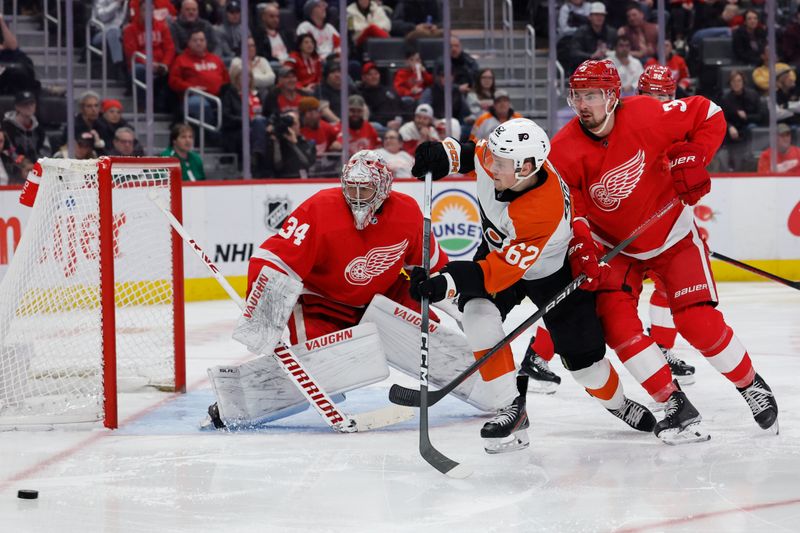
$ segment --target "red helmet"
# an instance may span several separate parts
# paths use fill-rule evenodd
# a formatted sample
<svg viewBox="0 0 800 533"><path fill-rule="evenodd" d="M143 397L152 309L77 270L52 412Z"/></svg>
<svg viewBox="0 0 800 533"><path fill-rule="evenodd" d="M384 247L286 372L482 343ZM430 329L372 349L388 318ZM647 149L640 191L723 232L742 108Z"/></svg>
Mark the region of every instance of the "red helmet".
<svg viewBox="0 0 800 533"><path fill-rule="evenodd" d="M587 89L600 89L613 91L617 98L620 98L621 82L617 68L611 60L607 59L603 60L587 60L580 64L570 77L569 82L570 90Z"/></svg>
<svg viewBox="0 0 800 533"><path fill-rule="evenodd" d="M661 95L674 96L676 91L676 84L670 69L663 65L653 64L648 66L640 77L638 83L638 90L639 94Z"/></svg>

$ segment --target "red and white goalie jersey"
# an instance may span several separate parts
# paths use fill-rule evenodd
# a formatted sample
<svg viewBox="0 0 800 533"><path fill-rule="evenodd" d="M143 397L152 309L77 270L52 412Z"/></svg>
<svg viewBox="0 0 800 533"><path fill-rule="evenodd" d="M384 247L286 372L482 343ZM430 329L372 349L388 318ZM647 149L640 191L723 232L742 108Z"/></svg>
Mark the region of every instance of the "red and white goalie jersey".
<svg viewBox="0 0 800 533"><path fill-rule="evenodd" d="M706 163L711 160L724 139L726 124L720 107L704 97L697 96L662 103L645 95L624 98L615 113L615 124L610 134L603 138L595 137L582 128L576 116L553 137L550 158L569 186L575 206L575 216L586 217L590 222L592 231L601 243L611 246L618 244L653 214L676 196L665 151L674 143L685 141L696 143L705 149ZM692 209L684 205L683 209L673 209L621 253L640 259L651 258L673 245L690 231L693 221Z"/></svg>
<svg viewBox="0 0 800 533"><path fill-rule="evenodd" d="M343 197L341 187L321 190L298 206L285 221L280 231L262 243L250 260L248 278L248 294L252 283L264 265L270 265L303 282L303 295L315 295L344 306L334 306L338 310L366 307L376 294L400 297L392 291L397 287L401 269L421 265L423 218L419 205L412 197L398 192L392 192L375 215L373 221L361 230L356 229L350 208ZM437 270L447 263L448 259L431 234L431 270ZM352 317L356 322L361 314L354 312Z"/></svg>
<svg viewBox="0 0 800 533"><path fill-rule="evenodd" d="M484 242L488 247L488 253L482 258L478 257L478 262L483 271L485 289L493 294L509 287L521 279L541 279L558 271L564 264L571 233L571 218L572 214L569 190L551 164L547 160L538 173L539 179L533 187L520 192L508 190L497 193L490 170L492 154L485 140L477 142L475 150L475 165L478 199L480 205Z"/></svg>

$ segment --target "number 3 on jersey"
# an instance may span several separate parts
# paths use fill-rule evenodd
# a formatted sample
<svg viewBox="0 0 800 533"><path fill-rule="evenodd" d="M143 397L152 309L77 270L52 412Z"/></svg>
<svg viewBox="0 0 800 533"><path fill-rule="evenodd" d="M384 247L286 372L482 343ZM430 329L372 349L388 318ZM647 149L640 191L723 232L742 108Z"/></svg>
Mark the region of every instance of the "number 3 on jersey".
<svg viewBox="0 0 800 533"><path fill-rule="evenodd" d="M292 244L299 246L305 237L310 225L306 223L298 224L298 220L291 215L286 221L283 227L278 231L278 235L286 239L294 239Z"/></svg>
<svg viewBox="0 0 800 533"><path fill-rule="evenodd" d="M540 251L539 248L534 245L528 245L524 243L519 243L509 248L505 255L506 262L511 265L516 265L523 270L527 270L537 258Z"/></svg>

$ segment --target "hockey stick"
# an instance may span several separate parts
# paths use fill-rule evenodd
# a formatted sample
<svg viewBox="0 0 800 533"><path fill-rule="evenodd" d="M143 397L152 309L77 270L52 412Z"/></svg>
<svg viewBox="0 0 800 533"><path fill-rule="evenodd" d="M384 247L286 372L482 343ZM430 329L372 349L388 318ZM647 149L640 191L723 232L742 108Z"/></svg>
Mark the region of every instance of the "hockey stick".
<svg viewBox="0 0 800 533"><path fill-rule="evenodd" d="M713 251L708 252L712 258L718 259L755 274L798 290L800 290L800 281L794 281L783 278L734 259Z"/></svg>
<svg viewBox="0 0 800 533"><path fill-rule="evenodd" d="M580 274L538 310L471 365L448 384L440 389L428 393L428 406L432 406L460 385L489 360L492 356L514 340L533 324L565 299L581 285L586 278L585 274ZM600 263L607 263L637 238L645 230L661 218L675 206L679 204L679 200L674 198L637 228L623 241L601 258ZM420 391L395 384L391 387L389 395L390 401L399 405L416 407L421 404Z"/></svg>
<svg viewBox="0 0 800 533"><path fill-rule="evenodd" d="M413 409L391 406L361 414L348 415L339 410L331 398L311 375L298 358L285 343L279 342L271 354L289 379L332 429L341 433L350 433L374 429L398 423L413 418ZM173 228L201 259L220 285L241 310L244 310L245 303L222 274L212 260L188 233L182 225L162 203L154 190L149 195L150 199L165 215Z"/></svg>
<svg viewBox="0 0 800 533"><path fill-rule="evenodd" d="M432 466L440 472L453 478L460 479L468 477L473 472L469 468L447 457L436 449L430 441L428 418L428 355L429 345L428 341L429 329L429 299L426 295L421 300L421 323L420 376L419 405L420 409L419 432L419 451L422 457ZM429 171L425 176L423 210L423 239L422 264L427 278L430 272L431 207L432 185L432 175Z"/></svg>

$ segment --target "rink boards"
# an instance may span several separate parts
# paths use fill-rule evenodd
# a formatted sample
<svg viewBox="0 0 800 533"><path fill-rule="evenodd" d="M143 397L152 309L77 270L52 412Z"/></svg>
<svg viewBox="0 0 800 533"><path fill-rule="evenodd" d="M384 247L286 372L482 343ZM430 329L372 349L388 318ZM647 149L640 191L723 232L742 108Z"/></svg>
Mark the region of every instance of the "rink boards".
<svg viewBox="0 0 800 533"><path fill-rule="evenodd" d="M710 249L791 279L800 279L800 177L779 177L736 175L714 177L712 192L692 209L701 232L707 234ZM243 292L248 260L254 248L277 231L284 218L301 203L320 189L338 186L338 181L321 179L294 181L277 180L189 183L183 188L184 224L189 233L213 258L223 273ZM435 183L432 210L433 230L442 246L452 259L466 259L471 257L480 240L480 223L473 182L465 178ZM18 204L19 187L0 187L0 279L4 275L27 221L28 209ZM204 266L191 255L185 254L186 300L224 299L225 294L209 276ZM714 270L718 281L739 281L760 279L744 271L715 261ZM414 180L395 180L394 189L422 200L422 184Z"/></svg>

